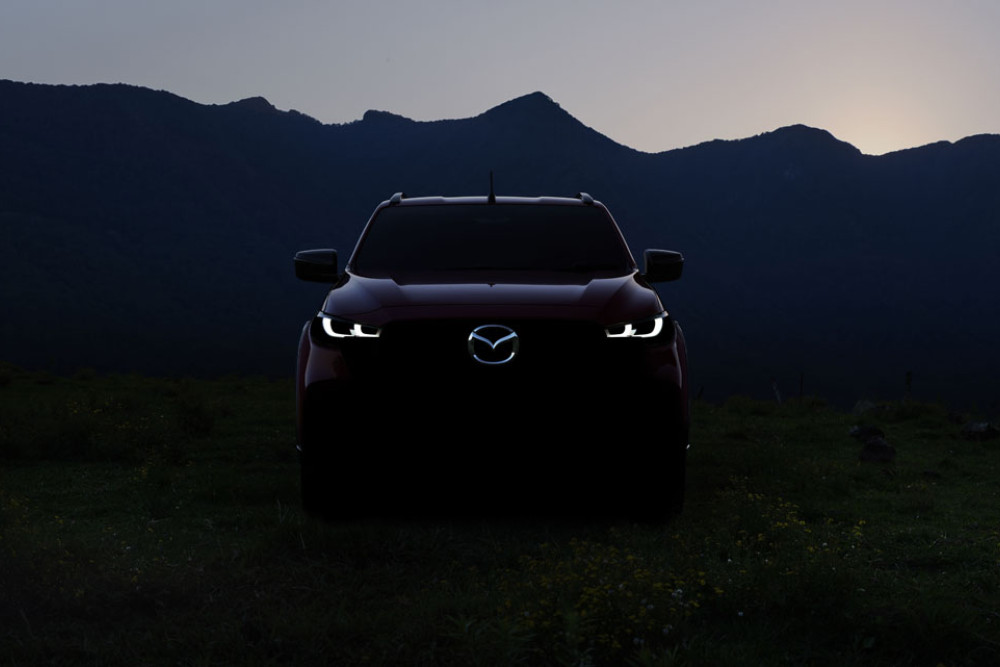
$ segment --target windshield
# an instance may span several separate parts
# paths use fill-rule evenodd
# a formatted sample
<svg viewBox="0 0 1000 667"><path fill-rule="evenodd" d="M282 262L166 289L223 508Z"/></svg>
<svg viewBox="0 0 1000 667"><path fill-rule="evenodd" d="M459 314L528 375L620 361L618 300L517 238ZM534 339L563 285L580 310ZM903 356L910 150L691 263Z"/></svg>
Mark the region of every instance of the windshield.
<svg viewBox="0 0 1000 667"><path fill-rule="evenodd" d="M580 206L524 204L450 205L385 207L370 224L355 253L352 263L355 274L373 277L387 277L416 272L496 270L527 271L565 271L624 275L632 270L632 260L617 228L601 208Z"/></svg>

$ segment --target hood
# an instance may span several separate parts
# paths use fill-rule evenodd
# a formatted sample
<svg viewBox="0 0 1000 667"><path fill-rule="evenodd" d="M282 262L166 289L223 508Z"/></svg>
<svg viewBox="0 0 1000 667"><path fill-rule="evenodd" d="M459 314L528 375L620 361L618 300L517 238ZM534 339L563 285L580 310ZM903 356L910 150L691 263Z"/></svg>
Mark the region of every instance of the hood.
<svg viewBox="0 0 1000 667"><path fill-rule="evenodd" d="M661 311L662 307L655 291L640 281L636 273L606 278L594 278L572 274L549 273L545 274L518 274L514 276L488 276L452 275L445 281L411 281L389 278L371 278L348 274L345 281L330 291L323 306L324 312L378 326L398 319L431 319L467 317L588 319L608 325L652 316Z"/></svg>

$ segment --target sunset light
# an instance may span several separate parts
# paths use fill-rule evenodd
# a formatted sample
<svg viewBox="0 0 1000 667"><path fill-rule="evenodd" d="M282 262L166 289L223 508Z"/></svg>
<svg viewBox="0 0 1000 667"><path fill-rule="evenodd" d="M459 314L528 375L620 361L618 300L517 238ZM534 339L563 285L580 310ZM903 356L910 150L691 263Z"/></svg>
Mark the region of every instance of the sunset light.
<svg viewBox="0 0 1000 667"><path fill-rule="evenodd" d="M759 3L720 0L709 3L533 3L517 0L502 5L432 2L417 6L401 1L354 3L179 2L145 7L126 0L105 0L59 7L30 0L8 0L0 10L0 55L5 77L26 82L66 84L120 82L166 90L201 103L221 104L260 95L280 109L296 109L327 124L357 121L370 108L424 121L474 116L502 102L537 90L545 93L581 121L618 142L649 153L720 139L744 138L794 123L821 128L873 155L1000 129L1000 41L1000 5L988 1L944 3L931 0L870 2L855 0L832 4L782 0Z"/></svg>

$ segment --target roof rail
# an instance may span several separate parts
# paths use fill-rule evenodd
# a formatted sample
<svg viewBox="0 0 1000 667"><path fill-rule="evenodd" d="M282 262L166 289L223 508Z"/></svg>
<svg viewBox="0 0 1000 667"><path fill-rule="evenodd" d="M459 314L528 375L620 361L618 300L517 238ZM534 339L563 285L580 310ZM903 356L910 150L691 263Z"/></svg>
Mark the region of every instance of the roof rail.
<svg viewBox="0 0 1000 667"><path fill-rule="evenodd" d="M576 198L580 199L584 204L590 205L594 204L594 199L590 194L583 192L579 192L581 193L577 193Z"/></svg>
<svg viewBox="0 0 1000 667"><path fill-rule="evenodd" d="M402 200L406 198L406 194L403 192L398 192L393 194L389 201L390 201L390 205L394 205L399 204Z"/></svg>

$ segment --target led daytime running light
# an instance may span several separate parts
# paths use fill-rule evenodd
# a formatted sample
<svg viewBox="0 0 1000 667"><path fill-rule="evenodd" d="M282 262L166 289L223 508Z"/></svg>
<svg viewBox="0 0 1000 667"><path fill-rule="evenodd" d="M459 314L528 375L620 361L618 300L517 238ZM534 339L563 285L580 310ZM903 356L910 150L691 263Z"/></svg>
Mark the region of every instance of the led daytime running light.
<svg viewBox="0 0 1000 667"><path fill-rule="evenodd" d="M361 323L354 323L350 328L348 333L339 333L334 330L333 326L332 319L326 316L321 315L323 330L329 336L335 338L348 338L352 337L367 338L378 338L381 332L379 328L369 327L374 329L374 333L368 333L363 331Z"/></svg>
<svg viewBox="0 0 1000 667"><path fill-rule="evenodd" d="M667 313L663 313L652 320L653 328L651 332L645 333L639 333L632 323L623 324L624 330L620 333L612 334L609 329L605 331L608 338L652 338L657 336L663 331L663 323Z"/></svg>

